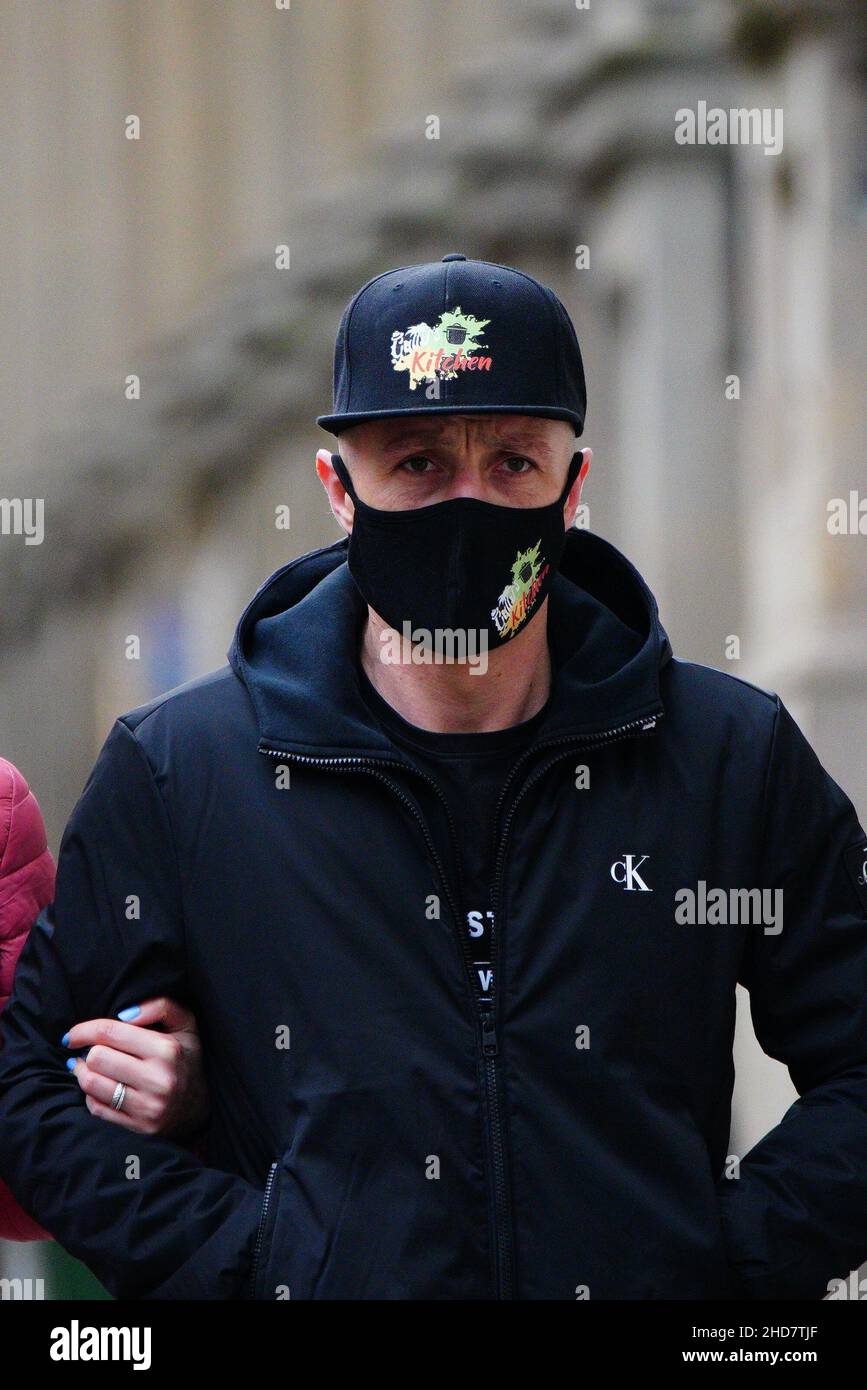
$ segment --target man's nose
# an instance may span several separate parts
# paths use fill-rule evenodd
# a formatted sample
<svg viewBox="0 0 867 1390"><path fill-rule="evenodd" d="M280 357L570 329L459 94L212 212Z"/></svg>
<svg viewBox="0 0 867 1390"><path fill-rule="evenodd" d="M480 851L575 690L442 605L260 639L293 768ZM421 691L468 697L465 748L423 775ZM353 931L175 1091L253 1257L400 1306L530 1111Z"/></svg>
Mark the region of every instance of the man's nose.
<svg viewBox="0 0 867 1390"><path fill-rule="evenodd" d="M489 482L482 468L469 462L465 462L455 469L444 495L444 501L462 497L488 500L492 490Z"/></svg>

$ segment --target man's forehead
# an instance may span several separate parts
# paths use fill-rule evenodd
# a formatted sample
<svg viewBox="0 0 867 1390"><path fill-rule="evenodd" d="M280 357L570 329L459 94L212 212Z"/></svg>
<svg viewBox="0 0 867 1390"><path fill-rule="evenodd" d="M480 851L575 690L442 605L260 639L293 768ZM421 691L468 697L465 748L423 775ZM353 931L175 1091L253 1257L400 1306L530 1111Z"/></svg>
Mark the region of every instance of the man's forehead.
<svg viewBox="0 0 867 1390"><path fill-rule="evenodd" d="M549 428L551 424L562 426L563 422L545 420L538 417L515 414L479 414L461 413L442 417L425 416L378 422L377 432L382 445L397 446L420 441L443 440L462 433L463 425L469 422L484 440L513 442L517 440L547 444L556 431Z"/></svg>

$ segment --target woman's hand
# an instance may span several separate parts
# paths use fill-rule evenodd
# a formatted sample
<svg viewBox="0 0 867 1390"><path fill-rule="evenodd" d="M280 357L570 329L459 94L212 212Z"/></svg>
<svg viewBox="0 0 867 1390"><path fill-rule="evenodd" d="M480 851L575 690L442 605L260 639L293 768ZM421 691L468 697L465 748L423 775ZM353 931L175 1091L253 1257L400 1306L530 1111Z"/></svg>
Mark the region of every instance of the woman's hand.
<svg viewBox="0 0 867 1390"><path fill-rule="evenodd" d="M135 1132L180 1137L193 1134L204 1124L210 1105L202 1067L201 1048L194 1015L169 998L161 997L143 1002L133 1020L101 1018L78 1023L63 1037L63 1045L73 1049L90 1046L86 1057L67 1062L86 1096L87 1108L96 1116ZM122 1109L113 1109L110 1101L119 1081L126 1086ZM152 1027L160 1024L164 1032ZM129 1016L131 1008L122 1011Z"/></svg>

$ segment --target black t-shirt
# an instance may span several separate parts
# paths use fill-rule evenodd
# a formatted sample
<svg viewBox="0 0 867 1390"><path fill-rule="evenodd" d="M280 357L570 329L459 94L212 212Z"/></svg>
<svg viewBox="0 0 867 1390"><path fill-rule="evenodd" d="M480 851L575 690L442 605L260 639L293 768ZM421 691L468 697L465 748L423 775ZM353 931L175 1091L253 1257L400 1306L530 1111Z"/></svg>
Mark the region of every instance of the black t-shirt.
<svg viewBox="0 0 867 1390"><path fill-rule="evenodd" d="M502 787L516 760L528 745L545 716L546 706L528 720L505 729L481 733L441 733L424 730L406 721L381 697L359 665L361 692L372 713L415 765L435 781L445 795L457 833L461 878L472 956L478 975L480 1001L493 999L493 970L490 947L493 918L490 902L494 866L492 852L493 823Z"/></svg>

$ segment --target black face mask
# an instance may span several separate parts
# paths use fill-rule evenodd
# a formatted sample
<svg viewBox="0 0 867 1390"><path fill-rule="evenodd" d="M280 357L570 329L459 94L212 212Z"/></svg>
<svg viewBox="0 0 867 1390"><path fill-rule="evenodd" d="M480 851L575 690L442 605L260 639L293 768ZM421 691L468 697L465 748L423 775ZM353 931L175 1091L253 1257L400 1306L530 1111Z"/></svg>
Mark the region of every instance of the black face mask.
<svg viewBox="0 0 867 1390"><path fill-rule="evenodd" d="M405 623L430 633L445 630L486 632L488 647L497 647L514 637L539 610L558 569L567 538L562 508L581 466L583 454L577 450L570 463L566 484L557 501L536 508L508 507L473 498L456 498L413 509L393 511L372 508L358 497L341 455L331 454L335 471L354 502L355 510L348 551L348 568L366 601L391 627L401 632Z"/></svg>

